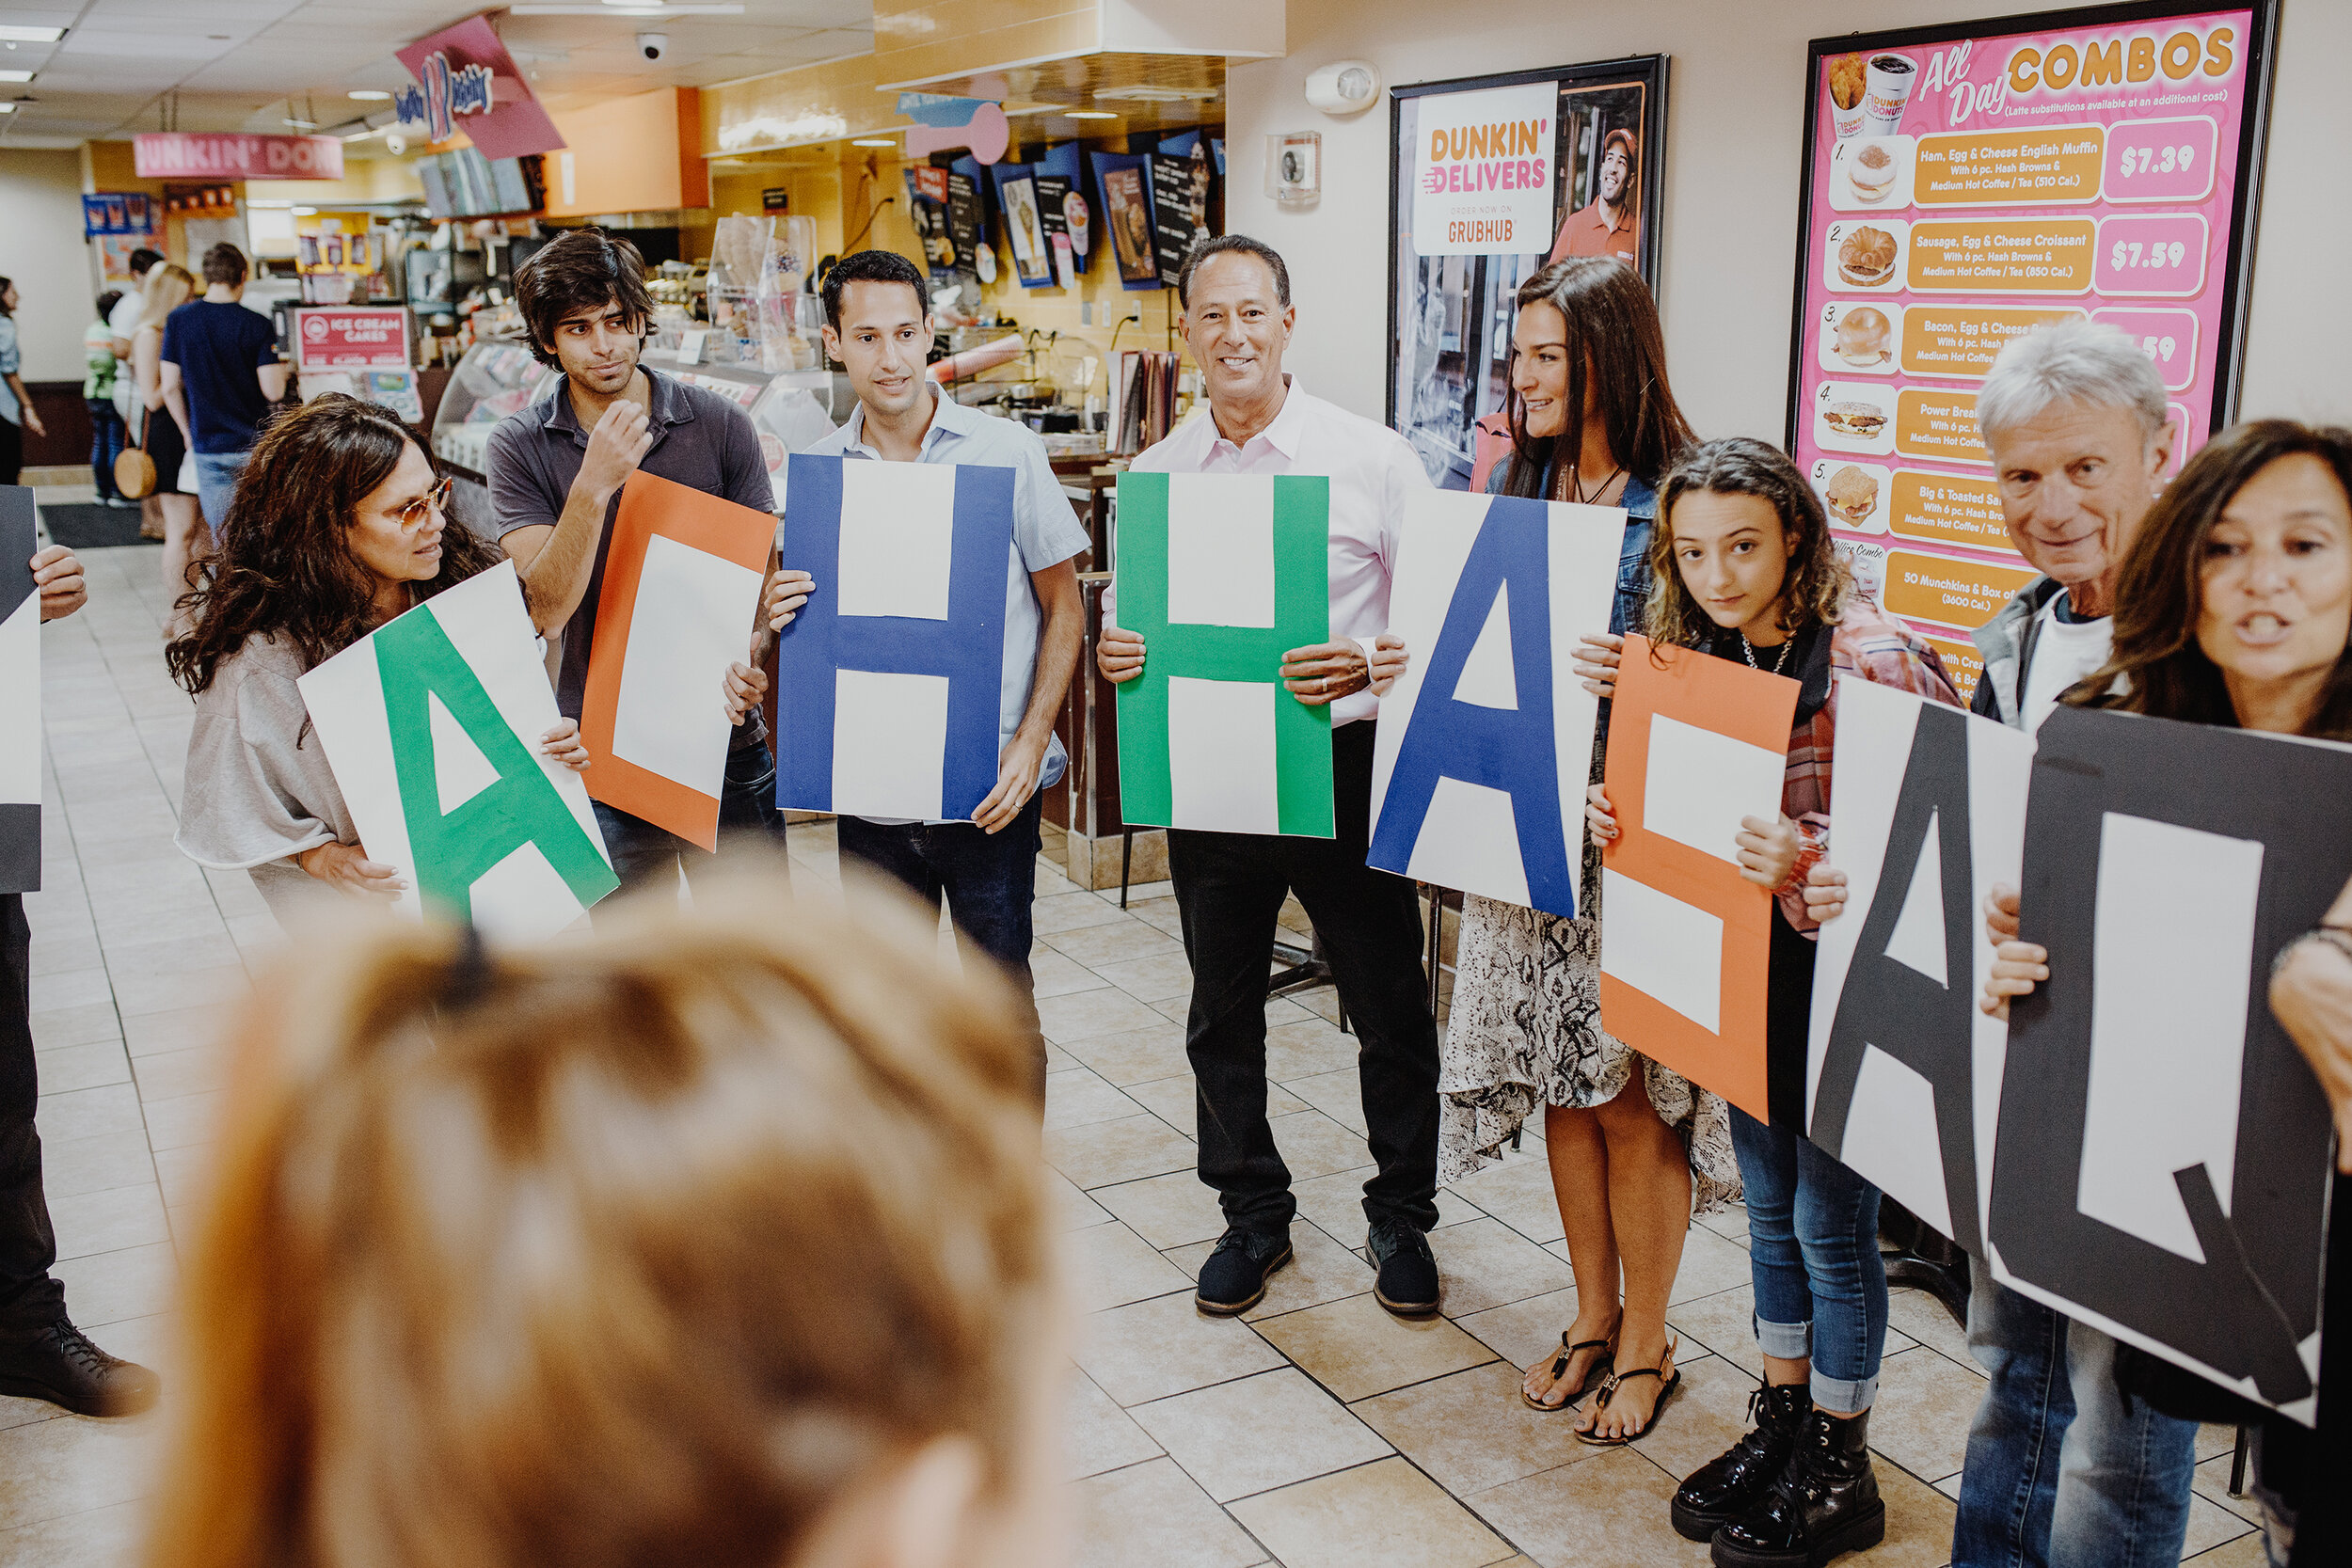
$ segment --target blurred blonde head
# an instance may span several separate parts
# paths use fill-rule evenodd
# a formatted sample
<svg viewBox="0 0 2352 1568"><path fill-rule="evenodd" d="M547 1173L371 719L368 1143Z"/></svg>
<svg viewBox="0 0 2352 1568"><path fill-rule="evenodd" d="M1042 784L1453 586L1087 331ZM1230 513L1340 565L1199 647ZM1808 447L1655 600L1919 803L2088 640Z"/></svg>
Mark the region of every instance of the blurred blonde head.
<svg viewBox="0 0 2352 1568"><path fill-rule="evenodd" d="M1067 1338L1052 1263L1025 1054L998 982L943 973L932 934L803 903L764 879L640 909L588 940L484 957L453 930L384 925L296 953L262 990L244 1033L215 1193L186 1275L185 1420L167 1464L150 1560L160 1568L734 1565L1041 1563L1054 1560L1055 1386Z"/></svg>
<svg viewBox="0 0 2352 1568"><path fill-rule="evenodd" d="M195 279L186 268L166 261L151 269L145 281L142 291L143 307L139 328L153 325L160 327L170 313L187 301L195 292Z"/></svg>

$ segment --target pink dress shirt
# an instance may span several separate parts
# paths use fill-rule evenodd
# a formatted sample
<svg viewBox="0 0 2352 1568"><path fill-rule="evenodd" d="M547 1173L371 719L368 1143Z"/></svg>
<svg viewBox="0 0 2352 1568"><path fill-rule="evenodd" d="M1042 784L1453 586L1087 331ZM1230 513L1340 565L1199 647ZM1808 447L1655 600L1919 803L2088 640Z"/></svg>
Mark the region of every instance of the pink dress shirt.
<svg viewBox="0 0 2352 1568"><path fill-rule="evenodd" d="M1397 432L1307 393L1294 374L1281 410L1268 427L1238 448L1219 433L1212 415L1202 412L1132 460L1131 470L1143 472L1326 475L1330 481L1328 566L1332 640L1353 639L1369 654L1375 639L1387 629L1391 581L1408 495L1431 484L1411 446ZM1330 705L1334 725L1374 717L1379 700L1366 688ZM1116 605L1106 594L1105 622Z"/></svg>

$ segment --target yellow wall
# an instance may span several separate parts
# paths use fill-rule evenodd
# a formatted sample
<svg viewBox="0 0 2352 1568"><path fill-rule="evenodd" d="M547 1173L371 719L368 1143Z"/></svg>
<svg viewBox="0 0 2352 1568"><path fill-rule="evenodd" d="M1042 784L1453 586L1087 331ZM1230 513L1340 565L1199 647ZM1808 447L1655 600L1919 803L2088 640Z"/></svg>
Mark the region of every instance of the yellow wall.
<svg viewBox="0 0 2352 1568"><path fill-rule="evenodd" d="M608 102L593 109L551 115L567 149L546 155L547 208L548 217L584 217L597 214L701 207L709 198L700 150L701 136L697 89L672 87ZM564 201L562 169L567 159L572 171L572 200Z"/></svg>

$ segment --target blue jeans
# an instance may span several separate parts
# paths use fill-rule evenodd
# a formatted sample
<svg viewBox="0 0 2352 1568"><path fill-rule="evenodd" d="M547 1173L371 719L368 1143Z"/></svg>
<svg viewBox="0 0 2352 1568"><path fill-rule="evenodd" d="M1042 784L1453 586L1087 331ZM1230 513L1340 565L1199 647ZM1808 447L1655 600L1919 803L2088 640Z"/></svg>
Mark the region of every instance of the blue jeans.
<svg viewBox="0 0 2352 1568"><path fill-rule="evenodd" d="M591 801L622 892L665 878L673 887L682 863L691 881L699 871L711 868L717 857L662 828L600 801ZM722 853L739 844L783 853L786 833L783 815L774 807L774 761L765 742L732 751L728 755L719 814L719 846ZM608 906L601 903L591 908L592 923Z"/></svg>
<svg viewBox="0 0 2352 1568"><path fill-rule="evenodd" d="M93 432L91 462L95 490L101 501L117 499L119 495L113 470L115 460L124 449L126 438L125 425L111 398L85 399Z"/></svg>
<svg viewBox="0 0 2352 1568"><path fill-rule="evenodd" d="M250 456L249 451L230 453L194 453L200 510L204 522L216 540L226 519L239 475Z"/></svg>
<svg viewBox="0 0 2352 1568"><path fill-rule="evenodd" d="M1732 1134L1747 1204L1756 1334L1765 1354L1785 1359L1812 1358L1811 1391L1814 1403L1834 1414L1851 1415L1869 1409L1875 1398L1888 1316L1888 1292L1876 1236L1881 1196L1878 1190L1800 1135L1766 1125L1735 1107L1731 1111Z"/></svg>
<svg viewBox="0 0 2352 1568"><path fill-rule="evenodd" d="M2168 1568L2180 1560L2188 1515L2198 1424L2162 1415L2116 1388L2113 1338L1996 1283L1981 1260L1973 1259L1968 1336L1972 1354L1991 1377L1986 1394L1971 1425L1953 1545L1953 1568Z"/></svg>
<svg viewBox="0 0 2352 1568"><path fill-rule="evenodd" d="M1042 1096L1045 1053L1033 996L1030 954L1034 942L1032 907L1041 832L1041 796L1034 796L1012 822L993 835L971 822L878 824L847 815L837 818L837 844L843 862L855 860L898 882L936 916L944 897L958 933L960 949L968 955L974 947L998 962L1012 984L1022 1024L1035 1042L1035 1087Z"/></svg>

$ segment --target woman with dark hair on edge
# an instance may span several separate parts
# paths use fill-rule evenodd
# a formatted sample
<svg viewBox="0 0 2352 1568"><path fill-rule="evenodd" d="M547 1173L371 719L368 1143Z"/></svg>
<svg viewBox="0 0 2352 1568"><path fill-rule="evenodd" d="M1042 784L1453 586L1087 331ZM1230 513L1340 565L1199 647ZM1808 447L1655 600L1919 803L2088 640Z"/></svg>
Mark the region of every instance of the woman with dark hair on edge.
<svg viewBox="0 0 2352 1568"><path fill-rule="evenodd" d="M1598 1004L1599 881L1597 852L1587 847L1574 921L1472 895L1464 899L1454 994L1441 1064L1441 1178L1455 1181L1492 1161L1539 1107L1552 1181L1578 1288L1578 1314L1557 1351L1529 1367L1519 1396L1536 1410L1573 1406L1617 1366L1657 1367L1667 1349L1665 1311L1693 1207L1712 1208L1737 1192L1724 1101L1642 1056L1601 1027ZM1519 289L1509 409L1514 450L1489 472L1488 493L1624 507L1627 514L1615 601L1607 629L1587 635L1581 672L1592 685L1611 676L1626 629L1638 627L1647 595L1655 485L1692 437L1666 383L1662 339L1648 291L1637 273L1612 260L1574 258L1546 266ZM1654 1417L1658 1389L1636 1381L1596 1401L1578 1419L1579 1435L1611 1445L1638 1437Z"/></svg>
<svg viewBox="0 0 2352 1568"><path fill-rule="evenodd" d="M1653 645L1687 647L1800 682L1778 815L1744 818L1732 849L1745 879L1773 893L1766 1018L1769 1123L1732 1108L1732 1132L1747 1208L1756 1323L1767 1375L1751 1402L1758 1427L1684 1482L1672 1502L1673 1524L1688 1539L1710 1541L1718 1568L1810 1568L1883 1539L1884 1514L1866 1443L1886 1331L1888 1295L1876 1241L1880 1193L1803 1138L1804 1076L1817 927L1844 908L1844 877L1825 866L1839 675L1859 678L1961 706L1937 654L1914 633L1852 591L1817 496L1789 458L1763 442L1737 437L1708 442L1685 454L1666 479L1651 554L1654 587L1645 626ZM1587 815L1596 837L1613 840L1619 832L1603 784L1593 785ZM1670 1389L1678 1376L1661 1365L1657 1374Z"/></svg>
<svg viewBox="0 0 2352 1568"><path fill-rule="evenodd" d="M179 601L189 628L166 648L171 676L197 699L177 847L200 864L216 870L246 869L281 922L313 884L358 895L391 896L405 886L391 867L368 860L295 684L299 676L407 610L503 560L498 549L445 517L448 489L414 432L381 407L343 394L327 394L279 419L264 432L241 477L209 581ZM542 736L544 752L576 769L588 765L576 721L564 720Z"/></svg>
<svg viewBox="0 0 2352 1568"><path fill-rule="evenodd" d="M2120 573L2109 663L2060 697L2064 703L2284 736L2352 743L2352 431L2277 420L2247 422L2220 435L2195 455L2148 512ZM2280 1417L2263 1422L2258 1466L2273 1562L2342 1563L2352 1550L2344 1490L2344 1455L2352 1450L2352 1290L2330 1289L2324 1310L2317 1430ZM2334 1111L2340 1142L2328 1274L2331 1288L2348 1263L2344 1216L2352 1205L2352 887L2312 927L2277 953L2269 998L2277 1017L2311 1063ZM1997 886L1986 910L1996 956L1982 1006L1999 1016L2049 975L2046 948L2018 941L2018 891Z"/></svg>

